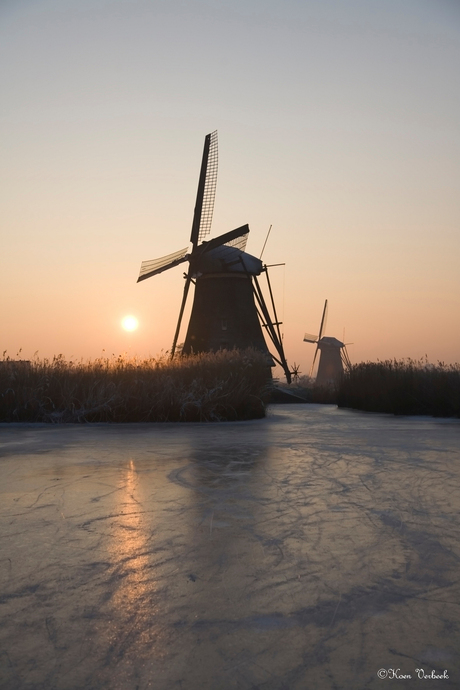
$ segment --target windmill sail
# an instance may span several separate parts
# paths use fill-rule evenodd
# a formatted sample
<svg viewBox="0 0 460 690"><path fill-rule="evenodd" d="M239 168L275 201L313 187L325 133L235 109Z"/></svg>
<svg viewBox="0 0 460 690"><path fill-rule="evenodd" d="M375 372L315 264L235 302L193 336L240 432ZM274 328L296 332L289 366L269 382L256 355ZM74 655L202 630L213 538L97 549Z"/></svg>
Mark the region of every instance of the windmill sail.
<svg viewBox="0 0 460 690"><path fill-rule="evenodd" d="M243 235L235 238L235 239L225 242L225 246L234 248L238 249L243 252L245 251L248 238L249 231L249 227L245 226L248 230Z"/></svg>
<svg viewBox="0 0 460 690"><path fill-rule="evenodd" d="M315 350L315 352L312 364L309 373L309 375L310 379L312 377L315 364L318 351L318 346Z"/></svg>
<svg viewBox="0 0 460 690"><path fill-rule="evenodd" d="M320 329L318 337L318 341L320 341L324 333L326 328L327 316L327 309L328 301L326 298L320 328Z"/></svg>
<svg viewBox="0 0 460 690"><path fill-rule="evenodd" d="M210 232L212 220L216 188L218 167L218 148L217 129L210 134L206 135L204 147L198 187L190 240L195 248Z"/></svg>
<svg viewBox="0 0 460 690"><path fill-rule="evenodd" d="M325 302L321 322L318 336L311 336L307 338L309 334L305 334L304 341L309 342L317 343L317 348L316 348L312 364L310 370L309 375L310 379L312 377L315 364L318 352L320 348L320 342L322 338L325 331L327 318L327 306L328 302L326 298Z"/></svg>
<svg viewBox="0 0 460 690"><path fill-rule="evenodd" d="M158 259L142 262L139 276L137 282L144 280L154 275L158 274L187 260L188 247L183 249Z"/></svg>
<svg viewBox="0 0 460 690"><path fill-rule="evenodd" d="M318 340L318 336L313 334L305 333L303 341L306 342L316 343Z"/></svg>
<svg viewBox="0 0 460 690"><path fill-rule="evenodd" d="M249 233L249 225L245 225L223 234L207 242L204 242L199 248L198 253L204 253L222 245L231 246L233 247L238 245L238 242L244 243L244 247L246 245L247 237Z"/></svg>

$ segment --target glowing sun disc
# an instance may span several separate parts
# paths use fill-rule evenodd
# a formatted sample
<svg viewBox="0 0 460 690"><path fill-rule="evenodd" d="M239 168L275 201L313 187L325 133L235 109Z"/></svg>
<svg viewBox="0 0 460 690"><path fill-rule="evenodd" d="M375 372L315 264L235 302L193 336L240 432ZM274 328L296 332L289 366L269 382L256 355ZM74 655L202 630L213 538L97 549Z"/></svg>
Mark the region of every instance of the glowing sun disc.
<svg viewBox="0 0 460 690"><path fill-rule="evenodd" d="M126 331L130 331L131 332L137 329L138 325L138 320L133 316L127 316L123 318L122 322L122 326Z"/></svg>

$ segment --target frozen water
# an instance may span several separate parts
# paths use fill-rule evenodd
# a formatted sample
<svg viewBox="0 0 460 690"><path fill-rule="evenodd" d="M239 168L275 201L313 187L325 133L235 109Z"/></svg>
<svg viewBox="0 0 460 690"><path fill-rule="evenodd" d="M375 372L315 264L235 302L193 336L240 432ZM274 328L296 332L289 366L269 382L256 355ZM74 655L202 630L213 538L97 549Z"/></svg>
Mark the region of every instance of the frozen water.
<svg viewBox="0 0 460 690"><path fill-rule="evenodd" d="M1 425L1 576L0 687L10 690L119 689L191 690L236 688L265 690L380 689L393 685L377 676L379 669L411 675L412 679L391 681L405 688L460 687L459 630L460 421L359 414L330 406L273 406L267 419L241 423L62 426ZM415 671L448 673L449 679L421 681Z"/></svg>

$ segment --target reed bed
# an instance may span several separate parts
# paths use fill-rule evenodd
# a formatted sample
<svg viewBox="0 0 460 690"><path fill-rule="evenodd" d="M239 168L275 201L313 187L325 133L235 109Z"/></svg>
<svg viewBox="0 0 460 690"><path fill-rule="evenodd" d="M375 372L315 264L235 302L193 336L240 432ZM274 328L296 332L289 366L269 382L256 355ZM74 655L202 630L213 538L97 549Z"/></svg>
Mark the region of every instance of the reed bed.
<svg viewBox="0 0 460 690"><path fill-rule="evenodd" d="M241 420L265 417L265 405L269 398L270 369L263 353L250 349L242 351L223 351L178 357L171 361L166 355L147 359L129 358L125 355L78 362L66 360L63 355L56 355L52 360L35 358L29 362L18 362L4 356L0 363L0 422L82 423L87 422L160 422L184 421L189 422Z"/></svg>
<svg viewBox="0 0 460 690"><path fill-rule="evenodd" d="M372 412L391 413L397 415L428 415L436 417L460 417L460 364L447 365L441 362L436 365L431 365L425 360L416 361L409 359L402 360L390 360L374 363L370 362L353 365L349 371L344 374L338 388L337 401L339 407L347 407Z"/></svg>
<svg viewBox="0 0 460 690"><path fill-rule="evenodd" d="M299 378L297 385L303 392L303 396L311 403L322 404L337 404L338 388L339 382L332 382L328 385L320 385L316 383L316 381L308 376L304 375ZM295 388L293 390L294 393Z"/></svg>

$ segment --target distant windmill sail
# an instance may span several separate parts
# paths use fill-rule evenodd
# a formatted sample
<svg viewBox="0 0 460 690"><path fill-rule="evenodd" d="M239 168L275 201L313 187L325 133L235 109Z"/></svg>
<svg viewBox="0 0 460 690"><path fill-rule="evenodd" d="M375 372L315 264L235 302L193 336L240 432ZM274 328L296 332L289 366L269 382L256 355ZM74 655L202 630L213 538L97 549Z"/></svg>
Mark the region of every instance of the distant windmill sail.
<svg viewBox="0 0 460 690"><path fill-rule="evenodd" d="M318 337L318 341L320 341L324 334L326 329L328 310L328 301L326 298L320 327L320 329Z"/></svg>
<svg viewBox="0 0 460 690"><path fill-rule="evenodd" d="M317 342L317 347L314 356L309 375L311 379L313 373L315 364L317 356L320 346L320 342L325 331L326 324L327 320L327 306L328 302L326 298L324 307L318 337L312 342Z"/></svg>

